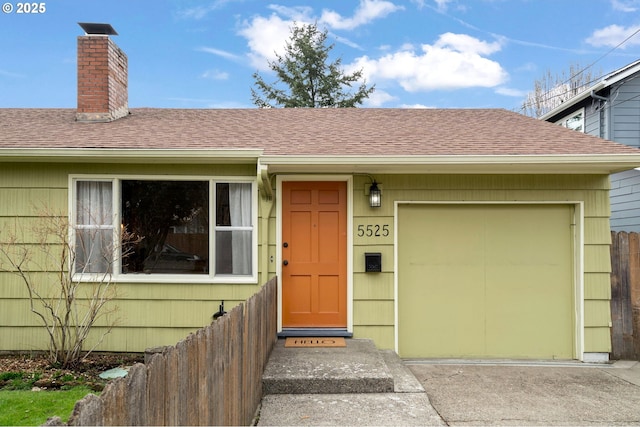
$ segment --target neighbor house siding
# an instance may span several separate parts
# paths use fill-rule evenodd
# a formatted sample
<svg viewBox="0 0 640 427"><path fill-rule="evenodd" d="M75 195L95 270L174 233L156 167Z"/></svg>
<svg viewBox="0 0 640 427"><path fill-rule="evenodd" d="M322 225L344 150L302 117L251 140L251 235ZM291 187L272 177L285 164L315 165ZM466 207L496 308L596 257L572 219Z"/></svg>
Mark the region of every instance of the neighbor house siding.
<svg viewBox="0 0 640 427"><path fill-rule="evenodd" d="M636 79L629 79L619 84L612 87L609 96L608 106L612 118L610 139L623 144L635 147L640 147L640 80Z"/></svg>
<svg viewBox="0 0 640 427"><path fill-rule="evenodd" d="M111 322L116 321L116 327L104 340L97 350L138 352L150 347L174 344L191 332L209 323L223 299L227 310L252 296L259 289L259 283L236 284L216 283L197 284L179 283L122 283L117 284L117 297L110 303L109 308L118 308L118 312L98 322L95 330L99 331ZM57 213L68 215L69 175L86 174L129 175L185 175L211 177L225 177L240 176L255 181L256 165L181 165L93 164L87 165L14 163L1 165L0 172L0 240L4 242L8 232L16 226L19 233L38 222L37 208L45 206ZM47 339L37 316L30 312L25 286L15 274L0 271L0 350L33 350L46 349ZM35 242L33 234L27 231L29 244ZM276 248L272 245L268 250L274 255ZM98 335L93 333L91 339L95 340ZM259 233L258 242L262 239Z"/></svg>
<svg viewBox="0 0 640 427"><path fill-rule="evenodd" d="M614 141L627 145L640 148L640 81L636 79L628 79L611 87L608 101L604 110L605 114L610 115L611 119L611 128L606 137ZM640 182L640 171L632 170L611 175L611 230L616 231L640 232Z"/></svg>
<svg viewBox="0 0 640 427"><path fill-rule="evenodd" d="M640 171L634 169L616 174L611 176L611 193L610 191L612 213L611 218L611 230L616 231L640 232Z"/></svg>
<svg viewBox="0 0 640 427"><path fill-rule="evenodd" d="M353 287L354 303L353 322L354 337L373 338L379 347L394 349L394 201L498 202L530 202L551 201L584 203L584 352L609 352L611 348L609 335L610 255L608 176L598 175L389 175L375 176L382 189L382 208L369 208L363 189L371 182L366 177L355 176L353 200L354 212L354 270ZM389 235L381 238L358 237L357 228L371 224L388 224L390 231ZM382 273L364 273L364 256L364 252L382 252Z"/></svg>
<svg viewBox="0 0 640 427"><path fill-rule="evenodd" d="M599 107L600 101L592 102L585 106L585 133L591 135L600 137L604 137L606 129L605 126L604 115Z"/></svg>

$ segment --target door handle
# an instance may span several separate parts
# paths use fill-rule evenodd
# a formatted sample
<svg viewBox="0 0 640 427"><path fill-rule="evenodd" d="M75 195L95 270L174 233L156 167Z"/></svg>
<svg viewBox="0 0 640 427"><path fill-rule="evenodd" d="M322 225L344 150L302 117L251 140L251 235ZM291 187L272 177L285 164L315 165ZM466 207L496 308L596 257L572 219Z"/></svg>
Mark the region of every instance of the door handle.
<svg viewBox="0 0 640 427"><path fill-rule="evenodd" d="M283 263L283 265L287 266L288 264L288 260L284 260Z"/></svg>

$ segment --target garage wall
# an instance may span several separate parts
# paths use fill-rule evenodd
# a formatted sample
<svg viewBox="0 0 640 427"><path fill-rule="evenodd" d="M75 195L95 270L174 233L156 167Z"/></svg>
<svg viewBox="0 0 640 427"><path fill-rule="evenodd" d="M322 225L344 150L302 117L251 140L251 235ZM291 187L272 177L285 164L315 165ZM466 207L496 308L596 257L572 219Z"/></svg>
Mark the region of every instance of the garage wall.
<svg viewBox="0 0 640 427"><path fill-rule="evenodd" d="M354 308L354 337L366 337L374 339L380 348L394 349L394 201L495 201L514 202L565 201L584 201L584 351L608 353L611 349L609 328L610 314L610 274L609 181L607 176L597 175L460 175L456 176L440 175L374 175L382 190L382 207L370 209L365 192L371 181L365 176L354 176L353 210L354 272L353 284ZM365 252L380 252L382 256L382 273L364 273L364 256Z"/></svg>

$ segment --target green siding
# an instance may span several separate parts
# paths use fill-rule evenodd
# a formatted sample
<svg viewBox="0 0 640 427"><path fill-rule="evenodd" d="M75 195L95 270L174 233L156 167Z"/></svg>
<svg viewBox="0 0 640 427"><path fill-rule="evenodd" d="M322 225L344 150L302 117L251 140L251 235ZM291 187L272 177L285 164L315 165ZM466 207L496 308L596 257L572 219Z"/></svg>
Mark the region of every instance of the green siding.
<svg viewBox="0 0 640 427"><path fill-rule="evenodd" d="M363 175L353 175L353 331L355 337L370 337L382 348L394 348L394 201L440 201L444 202L481 201L568 201L584 203L585 303L585 351L606 352L610 351L609 322L606 309L610 294L608 275L610 271L608 177L600 175L375 175L382 188L382 208L369 208L364 190L371 182ZM258 288L259 284L177 284L119 283L124 318L150 303L151 310L141 309L148 317L132 314L144 327L116 328L100 346L99 350L140 351L149 346L172 344L208 321L223 298L227 309L249 297ZM142 175L243 176L253 180L256 175L256 165L76 164L11 163L1 165L0 175L0 242L4 237L2 231L15 222L28 228L38 214L35 207L45 204L65 215L67 211L69 174ZM31 350L42 347L41 331L33 325L35 316L27 311L8 309L14 305L24 307L25 290L16 276L0 272L0 325L8 325L6 312L14 314L9 327L0 326L0 350ZM262 220L258 218L259 269L266 260L269 278L276 273L276 208L269 212L267 254L262 250ZM364 273L364 252L381 252L383 257L383 273ZM357 236L358 227L386 225L390 228L387 236ZM175 319L176 325L165 327L167 320L159 318ZM182 310L193 311L180 320ZM194 323L182 328L185 321Z"/></svg>
<svg viewBox="0 0 640 427"><path fill-rule="evenodd" d="M174 344L188 334L211 322L211 317L217 310L222 299L227 311L248 298L258 290L258 284L180 284L158 283L128 283L122 282L117 284L117 298L109 304L118 308L117 314L112 315L111 319L117 319L116 326L98 347L99 351L143 351L149 347ZM256 177L256 165L177 165L155 164L146 165L132 164L43 164L15 163L1 165L0 174L0 242L6 241L8 231L16 229L25 243L36 243L36 235L29 230L39 221L39 211L45 206L51 209L54 214L67 215L69 175L102 174L111 176L180 175L211 177L240 176L252 180ZM0 350L23 350L46 349L47 339L36 315L30 312L25 286L17 275L0 271ZM37 282L51 281L52 277L36 272L32 275ZM272 236L268 251L275 259L275 240ZM91 335L90 340L97 340L99 328L105 324L102 319L95 333ZM34 261L43 261L39 254ZM275 218L270 218L270 223L275 224ZM269 266L270 271L275 271L275 266Z"/></svg>
<svg viewBox="0 0 640 427"><path fill-rule="evenodd" d="M376 300L384 296L393 302L393 292L388 289L374 291L368 288L384 279L374 278L375 273L364 273L363 252L382 251L384 274L392 274L393 262L388 256L393 256L393 238L375 239L357 237L357 226L364 225L388 224L393 235L394 225L394 201L464 202L538 202L543 201L582 202L584 207L584 286L585 312L584 339L586 352L610 352L608 307L610 294L609 274L610 270L609 187L608 177L604 175L375 175L376 179L382 188L382 207L370 208L363 190L370 182L368 178L359 175L354 177L353 193L354 231L354 336L376 338L388 343L384 330L388 332L388 326L371 326L369 314L363 312L373 308L357 301L369 301L376 294Z"/></svg>

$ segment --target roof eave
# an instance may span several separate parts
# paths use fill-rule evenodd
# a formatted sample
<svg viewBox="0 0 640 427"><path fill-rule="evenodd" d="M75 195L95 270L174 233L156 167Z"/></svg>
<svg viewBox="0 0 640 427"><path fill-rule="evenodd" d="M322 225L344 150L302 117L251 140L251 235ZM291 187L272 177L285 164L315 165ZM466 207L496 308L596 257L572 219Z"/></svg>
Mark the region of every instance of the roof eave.
<svg viewBox="0 0 640 427"><path fill-rule="evenodd" d="M334 173L371 172L397 174L436 174L440 173L473 174L477 173L522 174L609 174L637 168L640 164L640 154L612 154L610 155L484 155L430 156L285 156L265 156L261 158L261 164L267 166L270 173Z"/></svg>
<svg viewBox="0 0 640 427"><path fill-rule="evenodd" d="M597 92L610 85L603 80L585 90L580 94L575 96L552 110L539 117L540 120L546 121L550 118L554 116L558 115L565 111L570 109L584 100L590 97L592 92Z"/></svg>
<svg viewBox="0 0 640 427"><path fill-rule="evenodd" d="M78 149L60 148L6 148L0 150L0 162L53 162L58 163L65 162L88 163L170 163L178 164L237 163L243 164L256 163L264 151L260 149L191 149L187 150L183 149L94 149L82 148Z"/></svg>

